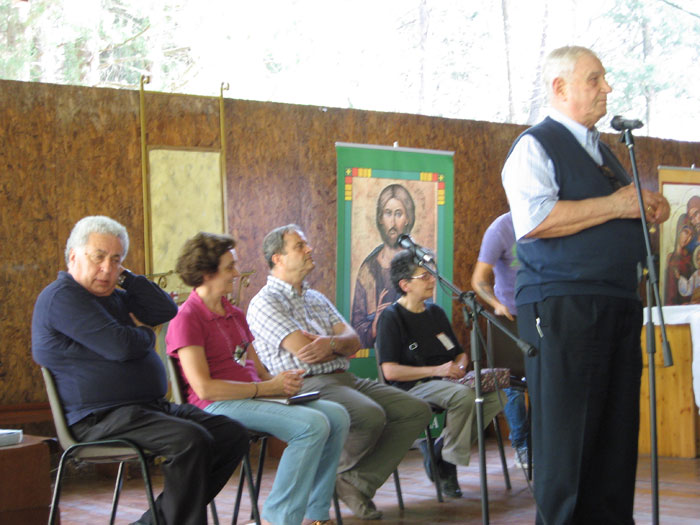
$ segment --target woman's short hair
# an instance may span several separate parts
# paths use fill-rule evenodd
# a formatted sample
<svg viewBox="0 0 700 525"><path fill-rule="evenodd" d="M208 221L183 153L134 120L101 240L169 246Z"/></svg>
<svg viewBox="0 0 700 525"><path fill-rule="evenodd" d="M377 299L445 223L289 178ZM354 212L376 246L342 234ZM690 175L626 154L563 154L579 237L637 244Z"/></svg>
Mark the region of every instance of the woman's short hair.
<svg viewBox="0 0 700 525"><path fill-rule="evenodd" d="M264 237L263 244L263 253L266 261L267 261L269 268L273 268L274 264L272 260L273 255L284 253L284 235L295 232L302 233L301 228L295 224L287 224L287 225L276 228L271 231Z"/></svg>
<svg viewBox="0 0 700 525"><path fill-rule="evenodd" d="M74 226L67 241L64 256L68 266L71 250L75 251L86 246L92 233L105 234L113 235L119 239L123 250L122 261L125 259L129 248L129 237L126 228L118 222L106 216L86 216L78 221Z"/></svg>
<svg viewBox="0 0 700 525"><path fill-rule="evenodd" d="M221 256L235 247L235 240L229 235L200 232L185 242L177 261L175 270L186 285L194 287L200 286L204 281L204 276L214 274L218 271Z"/></svg>
<svg viewBox="0 0 700 525"><path fill-rule="evenodd" d="M406 279L410 279L413 275L418 267L418 265L414 256L409 250L402 250L393 257L390 264L390 277L392 284L399 295L405 295L405 291L400 288L400 281Z"/></svg>

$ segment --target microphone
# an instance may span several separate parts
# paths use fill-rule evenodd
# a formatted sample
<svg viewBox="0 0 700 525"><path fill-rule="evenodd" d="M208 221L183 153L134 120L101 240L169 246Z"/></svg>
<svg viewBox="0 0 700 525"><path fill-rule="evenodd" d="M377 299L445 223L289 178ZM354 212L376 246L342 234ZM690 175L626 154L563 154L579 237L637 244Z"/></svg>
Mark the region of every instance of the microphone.
<svg viewBox="0 0 700 525"><path fill-rule="evenodd" d="M640 120L634 119L626 119L619 115L612 117L611 123L611 127L616 130L619 131L634 130L643 127L644 123Z"/></svg>
<svg viewBox="0 0 700 525"><path fill-rule="evenodd" d="M433 254L419 245L407 234L401 234L398 238L398 244L402 247L410 251L420 262L428 264L434 264L435 262Z"/></svg>

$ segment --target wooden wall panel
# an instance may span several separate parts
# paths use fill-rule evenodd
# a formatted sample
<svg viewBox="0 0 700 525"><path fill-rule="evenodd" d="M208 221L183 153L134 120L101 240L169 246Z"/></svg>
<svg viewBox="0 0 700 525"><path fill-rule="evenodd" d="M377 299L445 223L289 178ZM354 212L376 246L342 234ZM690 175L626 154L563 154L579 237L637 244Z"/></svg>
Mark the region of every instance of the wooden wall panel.
<svg viewBox="0 0 700 525"><path fill-rule="evenodd" d="M63 248L73 222L87 214L102 213L113 216L129 229L132 244L126 264L136 271L144 270L143 223L138 92L95 89L0 81L0 119L10 124L1 130L0 167L0 302L1 324L0 405L45 401L43 386L29 355L31 314L35 297L63 266ZM228 203L229 229L239 242L240 267L257 271L242 298L243 307L265 282L267 270L261 251L262 238L271 228L294 221L303 226L315 251L316 266L309 283L333 299L335 292L336 225L336 141L399 146L455 151L454 283L462 289L470 289L470 277L485 227L508 207L500 182L500 169L512 142L525 127L519 126L421 116L226 99L225 104ZM181 147L220 147L218 99L146 92L147 134L149 145ZM700 144L641 138L637 140L638 161L644 187L656 188L656 166L700 164ZM613 136L605 136L627 166L627 149ZM455 308L454 322L461 327L461 316Z"/></svg>
<svg viewBox="0 0 700 525"><path fill-rule="evenodd" d="M86 215L107 215L122 223L130 233L130 249L124 264L136 271L143 271L143 208L142 204L138 108L138 93L125 91L53 86L57 94L56 117L56 127L52 138L56 144L56 171L54 175L58 185L54 212L57 223L58 243L64 246L73 224ZM62 256L59 269L66 269Z"/></svg>
<svg viewBox="0 0 700 525"><path fill-rule="evenodd" d="M142 268L143 251L142 228L143 219L140 192L140 153L138 143L138 107L134 93L114 90L98 90L4 81L0 90L3 121L10 123L3 138L2 188L0 243L2 247L2 283L0 294L2 313L2 361L0 372L5 374L0 396L0 404L15 404L45 399L41 377L30 353L30 326L34 301L39 292L65 267L63 249L72 224L86 214L107 214L124 223L132 233L134 249L129 260L136 261L135 270Z"/></svg>
<svg viewBox="0 0 700 525"><path fill-rule="evenodd" d="M148 146L165 146L185 148L193 147L210 148L220 148L219 135L219 105L218 100L210 97L189 96L177 94L154 93L146 91L144 97L145 105L147 142Z"/></svg>
<svg viewBox="0 0 700 525"><path fill-rule="evenodd" d="M35 86L30 91L28 83L3 83L0 92L0 107L2 111L0 137L0 242L0 403L20 403L32 400L35 380L39 379L31 358L28 336L33 300L46 282L54 278L60 251L54 240L57 236L56 224L52 210L59 183L55 179L55 142L47 131L55 127L56 93L47 86Z"/></svg>

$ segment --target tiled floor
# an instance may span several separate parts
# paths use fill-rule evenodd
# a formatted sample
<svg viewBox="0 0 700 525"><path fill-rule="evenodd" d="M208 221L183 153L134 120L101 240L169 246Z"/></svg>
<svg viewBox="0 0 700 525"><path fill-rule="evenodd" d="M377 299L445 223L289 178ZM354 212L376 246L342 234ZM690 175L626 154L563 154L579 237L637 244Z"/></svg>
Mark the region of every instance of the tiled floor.
<svg viewBox="0 0 700 525"><path fill-rule="evenodd" d="M471 467L459 467L460 484L464 494L462 499L437 503L434 488L424 474L420 452L411 449L399 466L405 509L402 513L398 508L394 486L391 476L374 498L377 507L384 511L383 525L443 524L483 523L477 450L475 450ZM700 523L700 459L690 460L661 458L659 463L660 481L660 520L662 524L687 525ZM489 440L487 450L487 469L490 524L514 525L534 523L534 505L524 474L514 465L511 451L507 450L512 489L506 490L495 440ZM111 479L75 479L65 485L60 507L62 525L94 525L108 522L112 490ZM125 524L135 521L146 508L143 485L139 477L126 481L120 503L116 523ZM642 456L639 463L635 510L635 520L638 525L651 524L651 488L649 458ZM220 522L230 524L238 479L236 475L216 499ZM264 502L273 480L276 460L268 458L265 471L260 501ZM349 510L341 503L344 524L349 525L360 525L368 522L354 518ZM240 523L248 523L250 506L246 491L244 493ZM158 491L162 485L162 477L154 476L154 482Z"/></svg>

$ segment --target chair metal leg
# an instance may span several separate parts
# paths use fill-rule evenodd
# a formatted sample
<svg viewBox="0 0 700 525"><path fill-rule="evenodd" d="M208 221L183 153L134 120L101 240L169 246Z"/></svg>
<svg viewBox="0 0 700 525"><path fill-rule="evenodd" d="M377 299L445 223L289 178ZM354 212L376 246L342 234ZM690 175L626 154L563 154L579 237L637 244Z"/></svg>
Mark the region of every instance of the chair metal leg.
<svg viewBox="0 0 700 525"><path fill-rule="evenodd" d="M156 510L152 484L146 458L140 449L134 446L139 458L139 462L141 466L142 475L146 489L148 502L154 525L159 525L160 521Z"/></svg>
<svg viewBox="0 0 700 525"><path fill-rule="evenodd" d="M267 445L267 436L262 436L260 439L261 446L257 465L257 469L254 488L255 488L255 498L257 502L257 500L261 483L264 467L264 463L266 455ZM250 518L254 519L252 510Z"/></svg>
<svg viewBox="0 0 700 525"><path fill-rule="evenodd" d="M531 422L531 411L529 407L527 410L528 428L528 432L526 440L527 446L527 461L528 465L527 470L527 474L528 480L532 481L533 467L532 451L531 432L532 425Z"/></svg>
<svg viewBox="0 0 700 525"><path fill-rule="evenodd" d="M492 421L496 435L502 467L503 472L506 486L507 490L511 490L511 485L503 444L503 442L497 415Z"/></svg>
<svg viewBox="0 0 700 525"><path fill-rule="evenodd" d="M54 525L56 517L58 511L58 507L60 496L60 491L62 479L63 470L65 462L67 455L65 451L61 456L58 467L52 500L50 509L50 513L48 523L50 525Z"/></svg>
<svg viewBox="0 0 700 525"><path fill-rule="evenodd" d="M243 487L246 481L245 474L245 470L243 466L241 466L239 480L234 508L232 521L232 525L236 525L240 508L240 503L241 503Z"/></svg>
<svg viewBox="0 0 700 525"><path fill-rule="evenodd" d="M336 524L339 525L343 525L343 523L338 497L336 492L334 488L333 497L333 503L335 511L336 520Z"/></svg>
<svg viewBox="0 0 700 525"><path fill-rule="evenodd" d="M116 511L118 506L120 494L122 488L123 482L123 475L125 466L125 462L121 461L119 464L117 476L114 491L109 524L113 525L116 517Z"/></svg>
<svg viewBox="0 0 700 525"><path fill-rule="evenodd" d="M49 525L54 525L58 512L58 508L63 471L66 459L77 449L92 445L78 443L65 450L60 459L56 479L49 518ZM147 495L147 497L154 525L160 524L156 510L151 480L145 455L138 447L126 440L121 440L125 443L133 447L135 453L137 454ZM123 481L124 462L120 462L115 488L111 513L110 518L110 524L114 523Z"/></svg>
<svg viewBox="0 0 700 525"><path fill-rule="evenodd" d="M395 469L393 473L394 480L397 496L399 506L400 510L404 510L404 505L398 471L398 469Z"/></svg>
<svg viewBox="0 0 700 525"><path fill-rule="evenodd" d="M243 460L243 467L248 483L250 499L251 499L252 513L252 517L257 525L261 524L257 501L257 497L258 493L257 488L254 484L250 462L250 457L247 452Z"/></svg>
<svg viewBox="0 0 700 525"><path fill-rule="evenodd" d="M215 502L216 501L212 500L209 505L212 517L212 522L213 520L214 525L219 525L219 521L218 514Z"/></svg>
<svg viewBox="0 0 700 525"><path fill-rule="evenodd" d="M434 444L434 440L430 432L430 423L425 430L428 447L430 458L430 468L433 478L437 494L437 498L440 503L444 502L444 501L440 484L440 480L438 468L437 459L435 455Z"/></svg>

